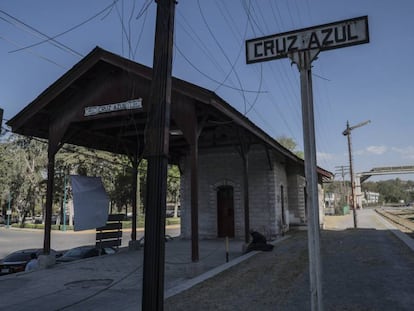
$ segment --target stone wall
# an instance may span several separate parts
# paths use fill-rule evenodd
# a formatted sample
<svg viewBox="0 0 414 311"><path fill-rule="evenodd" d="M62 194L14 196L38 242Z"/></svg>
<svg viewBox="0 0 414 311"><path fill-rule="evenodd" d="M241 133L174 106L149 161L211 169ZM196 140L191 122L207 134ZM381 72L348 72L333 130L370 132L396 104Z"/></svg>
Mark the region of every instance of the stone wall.
<svg viewBox="0 0 414 311"><path fill-rule="evenodd" d="M240 155L237 150L228 148L199 153L199 234L200 238L217 238L217 188L224 185L231 185L234 190L234 206L235 238L244 238L244 207L243 184L243 163ZM249 194L250 228L259 231L269 237L275 235L280 232L280 222L282 210L281 193L281 186L283 186L285 216L286 224L289 225L289 201L287 176L284 166L271 157L273 170L272 171L264 148L259 146L250 150L249 155ZM183 171L181 182L181 207L182 237L191 238L191 227L190 174L189 159L185 158L181 164Z"/></svg>
<svg viewBox="0 0 414 311"><path fill-rule="evenodd" d="M290 173L288 176L288 189L289 211L289 220L292 225L304 225L307 221L307 212L305 206L305 194L304 190L305 184L305 179L304 177L294 173Z"/></svg>

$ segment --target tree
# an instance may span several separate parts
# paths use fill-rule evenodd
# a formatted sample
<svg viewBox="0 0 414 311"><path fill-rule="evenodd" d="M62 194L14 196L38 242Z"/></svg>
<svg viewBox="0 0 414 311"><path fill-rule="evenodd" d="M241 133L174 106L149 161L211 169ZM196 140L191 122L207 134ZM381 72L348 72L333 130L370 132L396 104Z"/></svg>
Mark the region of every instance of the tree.
<svg viewBox="0 0 414 311"><path fill-rule="evenodd" d="M180 174L178 166L174 165L170 166L168 171L167 186L167 201L173 203L174 203L174 217L178 217L178 205L180 198Z"/></svg>
<svg viewBox="0 0 414 311"><path fill-rule="evenodd" d="M414 201L414 181L404 181L398 178L393 180L389 180L374 182L364 182L361 186L363 191L369 191L376 192L380 193L380 200L381 200L387 203L395 203L399 204L402 199L406 203Z"/></svg>
<svg viewBox="0 0 414 311"><path fill-rule="evenodd" d="M275 139L284 147L293 153L298 157L302 159L304 158L304 154L303 151L300 151L296 150L297 144L293 139L285 136L281 136Z"/></svg>
<svg viewBox="0 0 414 311"><path fill-rule="evenodd" d="M2 145L2 150L3 182L7 185L1 190L6 191L7 187L13 201L13 206L17 213L22 224L25 222L25 218L30 214L34 216L37 208L41 205L39 193L42 191L42 182L44 178L43 174L46 166L46 145L41 141L17 135L11 135L8 141Z"/></svg>
<svg viewBox="0 0 414 311"><path fill-rule="evenodd" d="M34 216L38 214L44 214L43 209L45 202L47 175L47 141L25 137L15 134L11 134L8 139L0 143L0 193L3 200L3 208L0 212L4 215L7 207L8 198L11 193L12 207L23 223L26 216L30 214ZM76 174L101 177L105 188L109 196L111 204L121 213L124 208L126 214L132 200L133 172L130 159L126 156L70 145L64 145L56 155L54 183L54 213L59 210L62 215L65 187L65 181L68 186L69 175ZM177 214L180 190L180 174L177 166L171 166L168 175L168 199L175 204ZM142 159L139 164L139 187L136 194L145 201L147 165L146 159ZM70 192L67 192L68 200ZM142 206L139 204L138 209Z"/></svg>
<svg viewBox="0 0 414 311"><path fill-rule="evenodd" d="M120 214L125 207L125 213L127 213L128 204L131 204L132 178L132 172L131 163L127 157L123 155L119 155L78 146L69 145L65 145L59 152L56 157L56 171L63 173L56 176L56 194L63 194L63 180L65 175L74 174L80 175L101 177L102 182L111 202L111 210L114 204ZM56 195L57 200L63 195Z"/></svg>

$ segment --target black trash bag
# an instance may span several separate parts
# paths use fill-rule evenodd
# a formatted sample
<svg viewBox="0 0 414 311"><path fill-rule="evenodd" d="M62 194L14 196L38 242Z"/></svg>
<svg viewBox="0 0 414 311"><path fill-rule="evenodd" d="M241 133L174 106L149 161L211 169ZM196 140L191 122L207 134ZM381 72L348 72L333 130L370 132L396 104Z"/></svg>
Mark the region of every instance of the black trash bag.
<svg viewBox="0 0 414 311"><path fill-rule="evenodd" d="M250 231L250 235L252 236L252 240L249 244L246 250L246 253L252 251L272 251L274 247L272 244L268 244L265 237L260 233L254 230Z"/></svg>

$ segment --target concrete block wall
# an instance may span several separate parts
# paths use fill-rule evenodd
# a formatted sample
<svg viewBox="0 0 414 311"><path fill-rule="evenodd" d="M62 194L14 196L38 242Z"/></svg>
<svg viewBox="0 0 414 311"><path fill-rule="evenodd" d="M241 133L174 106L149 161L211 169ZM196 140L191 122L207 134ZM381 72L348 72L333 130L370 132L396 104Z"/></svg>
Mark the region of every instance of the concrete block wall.
<svg viewBox="0 0 414 311"><path fill-rule="evenodd" d="M271 231L270 230L269 238L277 235L281 233L282 229L282 201L281 186L283 186L283 202L285 217L285 224L287 229L289 226L289 210L288 189L287 174L284 165L274 159L272 160L273 170L269 172L272 176L269 179L269 192L271 195L269 205L273 209L270 227Z"/></svg>
<svg viewBox="0 0 414 311"><path fill-rule="evenodd" d="M324 220L324 214L325 216L324 209L325 204L324 195L324 190L321 184L318 184L318 193L319 211L319 219L320 227L323 228Z"/></svg>
<svg viewBox="0 0 414 311"><path fill-rule="evenodd" d="M307 222L307 218L305 208L305 195L304 191L305 183L305 178L297 174L289 174L288 178L288 190L289 212L289 217L290 224L295 225L302 225Z"/></svg>
<svg viewBox="0 0 414 311"><path fill-rule="evenodd" d="M292 225L302 225L307 224L307 215L308 211L305 208L305 195L304 190L305 184L305 178L302 176L293 174L288 176L289 186L289 201L290 211L289 215L290 221ZM318 193L319 215L319 223L322 228L324 221L324 191L322 185L318 183Z"/></svg>
<svg viewBox="0 0 414 311"><path fill-rule="evenodd" d="M233 185L234 192L235 238L244 238L244 207L243 184L243 162L238 152L234 148L199 152L199 234L200 238L217 238L217 187L224 185ZM273 172L270 168L264 148L259 146L249 150L249 190L250 228L257 230L268 236L279 233L278 221L281 216L280 185L284 185L285 195L285 212L288 213L288 189L287 176L283 165L272 160L273 164ZM191 235L190 175L189 158L182 159L183 173L181 177L181 208L182 236L189 239ZM286 216L286 221L290 218Z"/></svg>
<svg viewBox="0 0 414 311"><path fill-rule="evenodd" d="M250 213L250 228L259 232L267 236L274 234L275 230L275 184L275 178L268 161L264 148L260 146L250 151L249 156L249 181Z"/></svg>
<svg viewBox="0 0 414 311"><path fill-rule="evenodd" d="M235 149L228 149L223 152L223 150L213 150L207 153L199 152L199 164L198 168L199 180L198 185L199 231L200 238L213 238L217 237L217 187L224 185L229 185L233 186L234 192L235 236L239 236L243 231L240 227L244 222L242 184L242 159ZM191 238L191 184L190 179L191 175L191 171L188 158L183 159L182 167L184 168L181 178L181 213L182 231L181 235L185 238Z"/></svg>

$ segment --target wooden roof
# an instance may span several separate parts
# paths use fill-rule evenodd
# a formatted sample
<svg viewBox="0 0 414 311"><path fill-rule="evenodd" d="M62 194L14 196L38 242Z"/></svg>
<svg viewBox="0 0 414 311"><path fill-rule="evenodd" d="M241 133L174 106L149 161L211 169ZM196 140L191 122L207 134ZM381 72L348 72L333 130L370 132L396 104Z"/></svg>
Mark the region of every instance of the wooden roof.
<svg viewBox="0 0 414 311"><path fill-rule="evenodd" d="M62 132L57 136L60 144L67 143L120 154L133 154L144 150L148 106L152 76L152 69L97 47L78 63L44 91L33 101L7 123L15 133L47 139L51 139L55 132ZM240 135L251 144L261 144L274 151L286 161L303 167L303 161L281 145L213 92L177 78L172 79L170 135L170 158L172 163L188 152L188 143L183 135L173 135L188 125L198 125L201 130L198 143L199 149L238 145ZM85 108L123 102L138 98L142 99L142 109L113 111L85 117ZM319 173L329 178L332 174L320 168Z"/></svg>

